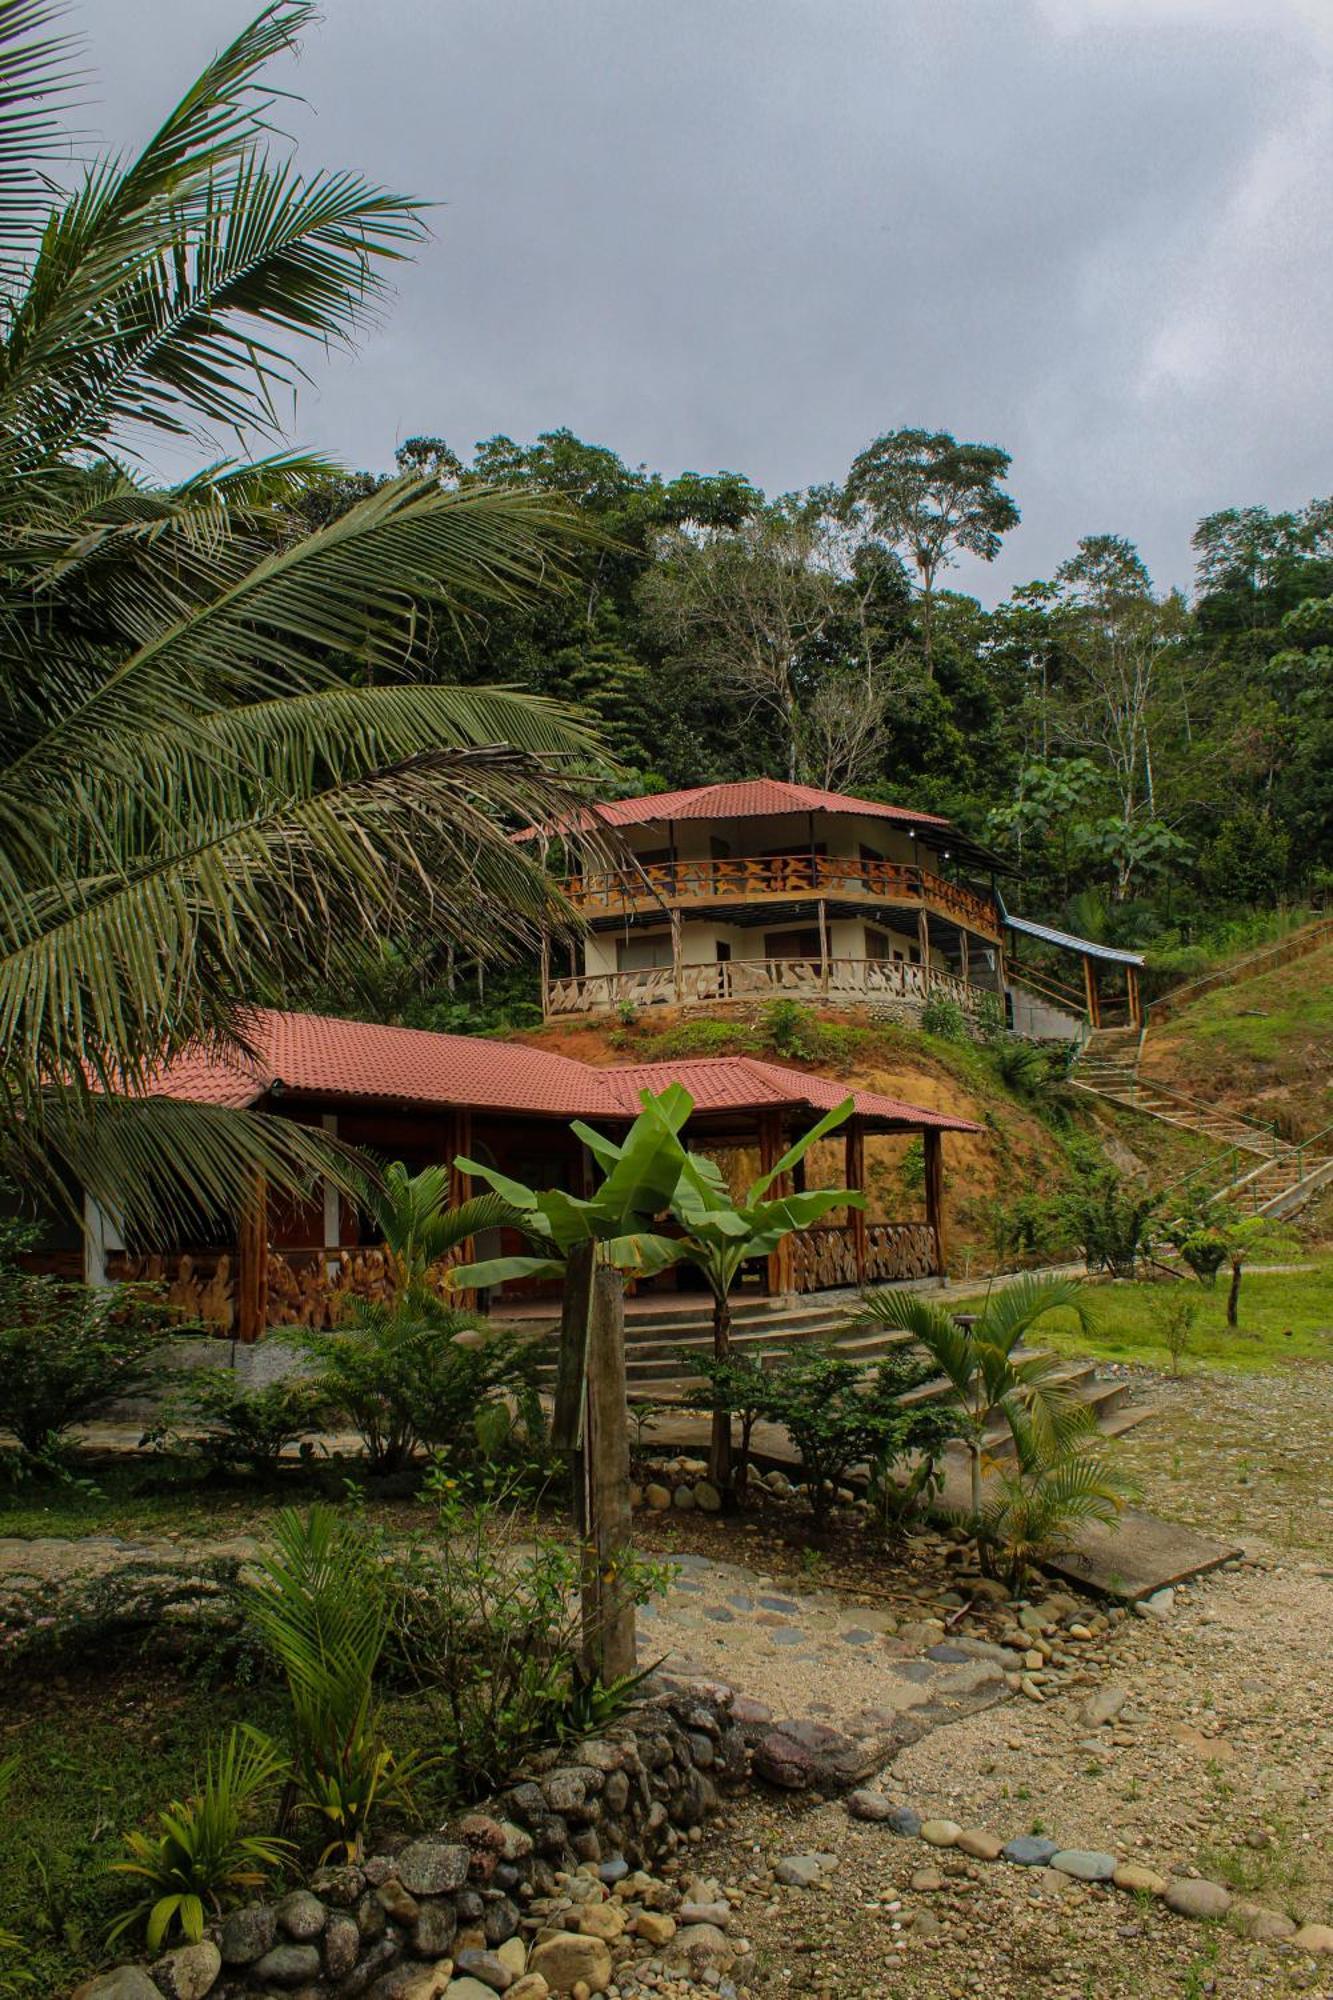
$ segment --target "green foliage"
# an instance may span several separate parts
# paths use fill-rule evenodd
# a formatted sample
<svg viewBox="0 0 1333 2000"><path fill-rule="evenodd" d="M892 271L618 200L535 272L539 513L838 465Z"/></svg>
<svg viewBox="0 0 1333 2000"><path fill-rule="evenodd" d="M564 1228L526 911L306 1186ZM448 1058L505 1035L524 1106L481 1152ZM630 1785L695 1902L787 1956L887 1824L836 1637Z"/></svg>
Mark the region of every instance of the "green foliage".
<svg viewBox="0 0 1333 2000"><path fill-rule="evenodd" d="M882 1478L899 1461L918 1448L936 1456L946 1437L957 1433L957 1413L951 1405L927 1411L901 1404L901 1395L928 1380L932 1371L895 1359L881 1364L867 1394L862 1392L861 1368L839 1356L835 1349L812 1343L778 1361L766 1375L762 1415L785 1426L799 1456L817 1532L825 1530L834 1492L851 1468L864 1461L876 1466Z"/></svg>
<svg viewBox="0 0 1333 2000"><path fill-rule="evenodd" d="M472 1236L482 1231L514 1224L513 1207L495 1194L450 1207L450 1169L443 1165L431 1165L412 1175L402 1162L393 1162L385 1169L381 1183L368 1191L368 1206L384 1240L396 1288L396 1302L416 1305L432 1297L429 1276Z"/></svg>
<svg viewBox="0 0 1333 2000"><path fill-rule="evenodd" d="M1046 1089L1052 1080L1052 1063L1047 1051L1033 1043L1009 1037L992 1045L991 1059L996 1075L1007 1090L1020 1097L1034 1099Z"/></svg>
<svg viewBox="0 0 1333 2000"><path fill-rule="evenodd" d="M152 1357L175 1318L150 1288L139 1286L94 1287L28 1274L0 1259L0 1428L11 1432L29 1458L49 1457L66 1432L115 1400L145 1387L153 1377Z"/></svg>
<svg viewBox="0 0 1333 2000"><path fill-rule="evenodd" d="M260 1554L245 1594L250 1621L288 1683L295 1740L295 1772L302 1807L317 1817L327 1838L320 1859L336 1854L359 1859L372 1814L381 1806L414 1812L412 1784L425 1762L414 1752L395 1752L386 1741L374 1695L374 1678L390 1627L390 1599L381 1570L360 1519L315 1506L304 1518L289 1509L276 1522L272 1548Z"/></svg>
<svg viewBox="0 0 1333 2000"><path fill-rule="evenodd" d="M178 1931L187 1943L199 1942L207 1919L263 1884L291 1853L290 1843L246 1829L257 1804L273 1794L287 1767L283 1753L261 1732L243 1725L232 1730L208 1760L195 1794L157 1813L158 1833L129 1832L123 1837L129 1858L113 1864L112 1872L129 1877L145 1890L139 1901L112 1925L109 1944L143 1922L148 1949L155 1954Z"/></svg>
<svg viewBox="0 0 1333 2000"><path fill-rule="evenodd" d="M921 1025L924 1032L939 1040L952 1043L963 1043L970 1040L967 1018L958 1002L945 994L932 990L922 1010Z"/></svg>
<svg viewBox="0 0 1333 2000"><path fill-rule="evenodd" d="M792 999L780 997L766 1002L759 1012L760 1030L763 1042L777 1054L794 1059L810 1059L814 1052L814 1036L817 1023L812 1009Z"/></svg>
<svg viewBox="0 0 1333 2000"><path fill-rule="evenodd" d="M683 1348L676 1351L683 1372L700 1380L687 1388L681 1399L682 1406L724 1419L729 1428L734 1421L739 1423L739 1440L731 1468L732 1484L743 1489L748 1477L751 1441L755 1423L765 1414L770 1378L768 1367L770 1356L747 1349L726 1348L722 1353Z"/></svg>
<svg viewBox="0 0 1333 2000"><path fill-rule="evenodd" d="M1244 806L1225 820L1200 856L1200 873L1206 890L1220 902L1266 904L1277 900L1288 875L1291 842L1287 831L1275 823L1269 813Z"/></svg>
<svg viewBox="0 0 1333 2000"><path fill-rule="evenodd" d="M531 1384L537 1356L522 1336L488 1327L487 1323L423 1295L401 1305L357 1300L346 1323L331 1331L291 1327L282 1333L312 1363L311 1392L324 1409L346 1420L362 1439L370 1472L393 1476L409 1470L422 1447L445 1447L466 1457L477 1440L475 1421L479 1412L508 1394L517 1394Z"/></svg>
<svg viewBox="0 0 1333 2000"><path fill-rule="evenodd" d="M272 1473L286 1447L321 1430L324 1416L319 1390L302 1377L292 1377L251 1389L239 1381L234 1369L218 1368L192 1372L162 1406L140 1442L162 1449L194 1452L216 1464Z"/></svg>
<svg viewBox="0 0 1333 2000"><path fill-rule="evenodd" d="M1031 1189L1026 1189L1007 1201L996 1196L985 1204L984 1219L995 1272L1011 1269L1023 1258L1048 1259L1066 1246L1069 1240L1063 1197L1043 1195Z"/></svg>
<svg viewBox="0 0 1333 2000"><path fill-rule="evenodd" d="M358 1178L345 1149L297 1121L154 1093L146 1085L165 1057L202 1042L245 1058L244 1009L320 982L352 994L387 942L412 954L514 955L552 915L540 866L507 837L514 824L576 812L599 751L588 728L529 692L471 687L435 670L438 629L464 636L486 606L507 611L551 590L580 523L541 494L445 487L432 466L382 484L345 482L338 515L307 525L298 502L323 463L281 447L259 462L214 461L171 488L153 487L140 470L145 439L274 438L306 355L354 338L371 322L390 267L424 240L421 205L344 171L298 171L271 119L271 72L313 20L310 0L274 0L213 57L138 152L91 158L61 128L79 58L55 30L56 0L6 6L0 52L6 166L0 205L0 610L5 630L5 695L0 730L0 1157L15 1182L69 1208L83 1186L134 1233L164 1235L241 1211L256 1173L301 1192L322 1172L354 1194Z"/></svg>
<svg viewBox="0 0 1333 2000"><path fill-rule="evenodd" d="M1199 1300L1177 1285L1168 1285L1152 1302L1153 1315L1162 1343L1168 1354L1173 1374L1179 1374L1182 1361L1189 1349L1190 1340L1199 1310Z"/></svg>
<svg viewBox="0 0 1333 2000"><path fill-rule="evenodd" d="M1002 1416L1019 1446L1048 1461L1077 1441L1090 1428L1090 1413L1062 1377L1058 1360L1051 1355L1022 1353L1022 1342L1044 1318L1069 1312L1084 1327L1090 1320L1082 1289L1071 1281L1026 1277L986 1296L972 1326L966 1327L938 1302L904 1290L867 1293L856 1324L909 1334L949 1385L958 1404L958 1432L967 1446L971 1467L973 1519L981 1517L981 1477L984 1440L994 1412Z"/></svg>
<svg viewBox="0 0 1333 2000"><path fill-rule="evenodd" d="M35 1983L35 1976L26 1964L23 1944L19 1937L0 1925L0 1994L6 2000ZM0 1816L7 1816L7 1800L19 1768L19 1759L16 1755L0 1760Z"/></svg>
<svg viewBox="0 0 1333 2000"><path fill-rule="evenodd" d="M979 1543L991 1566L1002 1575L1015 1595L1021 1594L1033 1567L1067 1550L1078 1529L1091 1522L1112 1526L1126 1501L1137 1496L1137 1488L1091 1440L1082 1440L1049 1453L1044 1450L1021 1451L1013 1468L1001 1464L994 1470L992 1492L981 1510L977 1530Z"/></svg>
<svg viewBox="0 0 1333 2000"><path fill-rule="evenodd" d="M428 1478L427 1491L438 1507L437 1531L406 1544L398 1537L384 1544L382 1571L391 1588L390 1668L413 1691L443 1756L442 1773L451 1799L474 1800L509 1778L524 1755L615 1717L632 1696L638 1676L607 1686L586 1680L579 1665L582 1648L579 1551L545 1533L512 1481L496 1480L481 1495L467 1496L442 1466ZM615 1582L626 1600L640 1604L666 1587L671 1571L623 1552L614 1561Z"/></svg>
<svg viewBox="0 0 1333 2000"><path fill-rule="evenodd" d="M1151 1254L1153 1229L1159 1217L1160 1197L1125 1182L1113 1171L1108 1170L1081 1178L1065 1196L1061 1207L1071 1237L1083 1253L1089 1271L1104 1270L1116 1277L1133 1277L1139 1259Z"/></svg>

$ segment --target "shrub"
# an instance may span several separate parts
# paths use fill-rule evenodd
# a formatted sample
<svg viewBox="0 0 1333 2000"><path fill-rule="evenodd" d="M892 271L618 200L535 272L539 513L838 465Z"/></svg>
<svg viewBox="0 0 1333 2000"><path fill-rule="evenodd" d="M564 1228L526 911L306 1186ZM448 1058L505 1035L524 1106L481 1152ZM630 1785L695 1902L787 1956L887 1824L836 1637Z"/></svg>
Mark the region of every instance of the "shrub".
<svg viewBox="0 0 1333 2000"><path fill-rule="evenodd" d="M1051 1080L1051 1071L1046 1052L1031 1042L1008 1038L992 1047L990 1058L997 1076L1007 1089L1016 1095L1028 1098L1038 1095Z"/></svg>
<svg viewBox="0 0 1333 2000"><path fill-rule="evenodd" d="M904 1402L904 1398L935 1378L934 1364L922 1363L900 1349L880 1362L869 1392L869 1401L885 1417L885 1429L872 1463L869 1497L883 1531L894 1536L902 1532L908 1520L938 1495L944 1481L940 1461L947 1446L962 1435L962 1409L953 1397L936 1396L927 1402Z"/></svg>
<svg viewBox="0 0 1333 2000"><path fill-rule="evenodd" d="M940 1040L953 1043L964 1043L970 1040L966 1016L958 1003L947 995L932 991L926 1001L921 1015L921 1025L924 1032Z"/></svg>
<svg viewBox="0 0 1333 2000"><path fill-rule="evenodd" d="M304 1518L289 1509L278 1518L272 1548L259 1556L256 1577L247 1587L248 1612L254 1628L286 1678L292 1706L296 1778L303 1808L323 1819L329 1837L320 1859L339 1853L353 1861L362 1853L367 1826L378 1804L413 1812L412 1781L425 1764L415 1753L396 1754L385 1740L374 1698L374 1678L389 1630L390 1598L380 1564L360 1518L339 1516L327 1507L313 1507Z"/></svg>
<svg viewBox="0 0 1333 2000"><path fill-rule="evenodd" d="M861 1394L861 1369L829 1348L813 1344L783 1359L767 1374L762 1415L786 1427L805 1474L817 1532L825 1530L832 1494L852 1467L863 1461L890 1465L913 1449L913 1433L921 1426L922 1412L898 1401L907 1387L917 1387L933 1372L921 1365L895 1359L882 1365L868 1394Z"/></svg>
<svg viewBox="0 0 1333 2000"><path fill-rule="evenodd" d="M1198 1313L1199 1300L1172 1283L1168 1289L1151 1300L1151 1311L1170 1359L1172 1374L1179 1374L1181 1361L1188 1350L1190 1336Z"/></svg>
<svg viewBox="0 0 1333 2000"><path fill-rule="evenodd" d="M388 1475L409 1469L420 1446L445 1446L465 1458L478 1453L477 1414L506 1393L530 1385L538 1355L531 1344L512 1334L492 1331L484 1321L423 1297L403 1306L358 1301L351 1321L331 1333L293 1327L283 1335L314 1361L312 1388L329 1410L342 1414L362 1438L371 1472Z"/></svg>
<svg viewBox="0 0 1333 2000"><path fill-rule="evenodd" d="M6 2000L35 1983L34 1976L24 1963L22 1941L15 1935L0 1925L0 1995ZM8 1819L7 1800L19 1767L19 1760L16 1755L0 1761L0 1818Z"/></svg>
<svg viewBox="0 0 1333 2000"><path fill-rule="evenodd" d="M144 1433L143 1443L162 1448L191 1450L218 1464L272 1472L286 1446L319 1430L323 1415L318 1391L304 1378L292 1378L249 1390L231 1368L203 1369L190 1376L165 1404L155 1423Z"/></svg>
<svg viewBox="0 0 1333 2000"><path fill-rule="evenodd" d="M608 1722L632 1694L640 1676L600 1687L581 1669L580 1551L542 1534L512 1481L496 1480L481 1497L468 1497L438 1465L427 1475L426 1490L438 1506L438 1532L404 1547L400 1539L384 1551L393 1591L389 1665L433 1712L449 1791L458 1799L478 1798L509 1777L525 1753ZM628 1600L639 1604L666 1587L670 1567L642 1562L627 1552L615 1566L618 1586Z"/></svg>
<svg viewBox="0 0 1333 2000"><path fill-rule="evenodd" d="M1151 1255L1151 1228L1159 1209L1159 1197L1127 1185L1111 1170L1087 1178L1066 1195L1061 1206L1072 1237L1083 1252L1088 1270L1104 1269L1117 1277L1133 1277L1138 1257Z"/></svg>
<svg viewBox="0 0 1333 2000"><path fill-rule="evenodd" d="M113 1400L143 1388L152 1378L151 1356L175 1317L151 1287L124 1285L96 1287L28 1274L0 1263L0 1429L12 1431L24 1453L35 1459L48 1454L70 1428L95 1414Z"/></svg>
<svg viewBox="0 0 1333 2000"><path fill-rule="evenodd" d="M1202 1284L1210 1288L1215 1285L1218 1272L1227 1260L1228 1248L1226 1237L1216 1229L1203 1225L1196 1225L1182 1234L1177 1244L1182 1259Z"/></svg>
<svg viewBox="0 0 1333 2000"><path fill-rule="evenodd" d="M759 1018L761 1034L764 1044L778 1054L799 1059L809 1059L814 1050L816 1021L811 1009L790 998L778 998L768 1002L761 1008Z"/></svg>
<svg viewBox="0 0 1333 2000"><path fill-rule="evenodd" d="M283 1754L260 1732L244 1725L232 1731L214 1757L210 1755L202 1784L194 1797L173 1803L157 1815L159 1830L154 1836L132 1831L123 1836L130 1858L112 1864L112 1870L147 1886L145 1895L111 1927L109 1944L143 1920L148 1948L156 1952L177 1928L190 1944L201 1940L207 1913L217 1914L241 1892L257 1888L291 1850L288 1842L244 1830L248 1813L264 1794L273 1792L287 1765Z"/></svg>
<svg viewBox="0 0 1333 2000"><path fill-rule="evenodd" d="M719 1412L740 1422L740 1444L732 1465L732 1483L738 1491L746 1485L754 1424L764 1415L770 1383L763 1355L732 1348L722 1356L684 1348L677 1351L681 1366L702 1379L681 1399L684 1407L714 1415Z"/></svg>

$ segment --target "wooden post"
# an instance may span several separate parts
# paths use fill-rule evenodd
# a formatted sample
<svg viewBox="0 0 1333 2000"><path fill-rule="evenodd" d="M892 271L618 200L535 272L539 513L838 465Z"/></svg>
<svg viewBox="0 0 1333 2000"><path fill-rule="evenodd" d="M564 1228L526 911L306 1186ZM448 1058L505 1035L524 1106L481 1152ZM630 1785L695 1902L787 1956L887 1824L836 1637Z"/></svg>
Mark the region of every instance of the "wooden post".
<svg viewBox="0 0 1333 2000"><path fill-rule="evenodd" d="M550 941L548 931L543 927L540 942L540 970L541 1006L543 1019L549 1018L550 976Z"/></svg>
<svg viewBox="0 0 1333 2000"><path fill-rule="evenodd" d="M760 1174L768 1174L781 1156L783 1149L783 1132L780 1112L768 1110L759 1113ZM770 1295L783 1295L791 1290L793 1269L791 1239L788 1234L767 1257L767 1287ZM767 1198L776 1198L788 1192L786 1175L769 1189Z"/></svg>
<svg viewBox="0 0 1333 2000"><path fill-rule="evenodd" d="M1142 1020L1139 985L1137 968L1131 964L1126 966L1126 982L1129 1007L1129 1021L1131 1026L1136 1028L1142 1026Z"/></svg>
<svg viewBox="0 0 1333 2000"><path fill-rule="evenodd" d="M960 926L959 930L960 950L960 975L962 982L966 985L970 983L970 971L969 940L967 931Z"/></svg>
<svg viewBox="0 0 1333 2000"><path fill-rule="evenodd" d="M1091 958L1084 953L1083 960L1086 1006L1090 1026L1095 1029L1099 1027L1100 1023L1096 983Z"/></svg>
<svg viewBox="0 0 1333 2000"><path fill-rule="evenodd" d="M583 1446L576 1454L575 1508L582 1544L582 1614L584 1670L605 1684L636 1671L637 1665L635 1608L617 1581L621 1559L630 1546L632 1530L629 1496L630 1461L624 1333L624 1288L621 1274L607 1264L594 1263L591 1272L584 1394Z"/></svg>
<svg viewBox="0 0 1333 2000"><path fill-rule="evenodd" d="M925 990L929 991L931 978L928 915L923 904L918 911L918 942L923 972L923 982Z"/></svg>
<svg viewBox="0 0 1333 2000"><path fill-rule="evenodd" d="M266 1330L268 1311L268 1222L265 1178L259 1175L240 1219L237 1242L236 1331L241 1343L254 1344Z"/></svg>
<svg viewBox="0 0 1333 2000"><path fill-rule="evenodd" d="M681 916L678 908L673 907L670 913L670 924L674 997L677 1005L681 1004L683 996Z"/></svg>
<svg viewBox="0 0 1333 2000"><path fill-rule="evenodd" d="M451 1207L458 1207L470 1199L472 1194L472 1179L457 1167L456 1160L459 1155L470 1156L472 1148L472 1115L470 1106L454 1110L449 1116L446 1126L448 1152L449 1198ZM460 1264L471 1262L474 1256L475 1240L469 1237L459 1244L453 1255L453 1263ZM475 1306L477 1297L475 1290L468 1288L451 1293L452 1300L468 1311Z"/></svg>
<svg viewBox="0 0 1333 2000"><path fill-rule="evenodd" d="M820 946L820 994L827 995L829 990L830 966L826 900L820 896L817 906Z"/></svg>
<svg viewBox="0 0 1333 2000"><path fill-rule="evenodd" d="M927 1222L934 1232L936 1247L937 1271L942 1283L947 1282L946 1251L943 1218L943 1187L942 1134L937 1128L927 1128L923 1133L925 1208Z"/></svg>
<svg viewBox="0 0 1333 2000"><path fill-rule="evenodd" d="M860 1119L853 1116L845 1127L845 1152L844 1185L850 1191L863 1192L865 1187L865 1140L864 1129ZM867 1218L863 1208L852 1207L849 1211L850 1228L854 1255L857 1284L864 1284L867 1259Z"/></svg>

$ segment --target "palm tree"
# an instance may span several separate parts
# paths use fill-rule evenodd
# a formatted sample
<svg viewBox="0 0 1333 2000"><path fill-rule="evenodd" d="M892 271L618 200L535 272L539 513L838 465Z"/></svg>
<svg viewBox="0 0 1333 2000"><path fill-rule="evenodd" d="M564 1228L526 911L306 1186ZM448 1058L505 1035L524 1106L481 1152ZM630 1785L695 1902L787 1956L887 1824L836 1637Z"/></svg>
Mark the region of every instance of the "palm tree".
<svg viewBox="0 0 1333 2000"><path fill-rule="evenodd" d="M992 1412L998 1411L1008 1423L1018 1450L1035 1460L1053 1460L1087 1434L1094 1423L1088 1408L1066 1383L1057 1356L1019 1354L1019 1346L1039 1321L1056 1311L1071 1311L1084 1331L1091 1322L1080 1285L1072 1280L1025 1277L988 1296L983 1311L969 1329L941 1305L919 1294L897 1291L867 1294L862 1303L859 1323L909 1333L945 1376L962 1408L961 1431L970 1460L972 1520L979 1523L983 1513L982 1478L984 1438Z"/></svg>
<svg viewBox="0 0 1333 2000"><path fill-rule="evenodd" d="M572 813L595 742L567 712L512 690L441 685L428 676L436 632L559 581L572 516L537 494L443 489L434 477L391 481L310 534L292 502L322 463L289 450L228 463L217 437L280 436L276 405L301 375L300 346L352 340L374 311L389 266L422 238L421 205L339 170L304 176L275 151L262 73L311 19L310 0L274 0L203 72L137 158L96 160L60 186L71 148L60 122L73 85L69 44L49 31L58 0L0 0L0 1172L46 1193L79 1183L112 1210L144 1222L233 1209L258 1173L287 1184L339 1166L326 1141L290 1122L151 1096L161 1062L203 1041L245 1056L247 1003L277 999L314 977L353 993L371 944L512 951L564 912L535 862L507 836L516 819L558 824ZM153 487L134 455L155 437L195 441L214 462L173 488Z"/></svg>

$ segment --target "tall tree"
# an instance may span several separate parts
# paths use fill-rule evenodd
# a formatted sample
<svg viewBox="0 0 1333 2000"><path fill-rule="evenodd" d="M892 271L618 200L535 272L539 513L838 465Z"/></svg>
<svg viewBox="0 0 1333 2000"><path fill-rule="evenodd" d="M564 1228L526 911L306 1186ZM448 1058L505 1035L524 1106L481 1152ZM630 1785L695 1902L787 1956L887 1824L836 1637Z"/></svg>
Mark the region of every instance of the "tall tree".
<svg viewBox="0 0 1333 2000"><path fill-rule="evenodd" d="M171 491L153 490L120 456L137 439L275 433L277 396L299 378L301 345L353 339L381 289L385 268L420 239L419 204L341 171L304 175L276 153L264 71L312 19L308 0L277 0L212 61L136 158L96 161L62 190L57 112L72 79L53 0L0 0L0 1134L0 1167L29 1187L84 1186L131 1219L234 1208L257 1172L290 1181L330 1159L301 1127L152 1095L159 1063L201 1040L246 1060L246 1006L310 971L351 983L368 944L426 934L516 946L554 912L547 883L505 836L513 815L558 817L576 802L563 768L595 747L573 719L536 699L422 681L433 625L458 625L476 604L524 601L559 568L570 519L551 499L408 476L369 491L306 535L290 503L315 466L289 451L240 466L217 463Z"/></svg>
<svg viewBox="0 0 1333 2000"><path fill-rule="evenodd" d="M844 494L848 509L863 511L888 546L903 553L916 571L921 591L923 643L927 674L933 673L933 602L938 577L962 551L992 562L999 551L1003 535L1019 524L1019 509L1003 484L1010 470L1011 456L995 445L960 443L950 434L905 428L879 437L854 459Z"/></svg>

